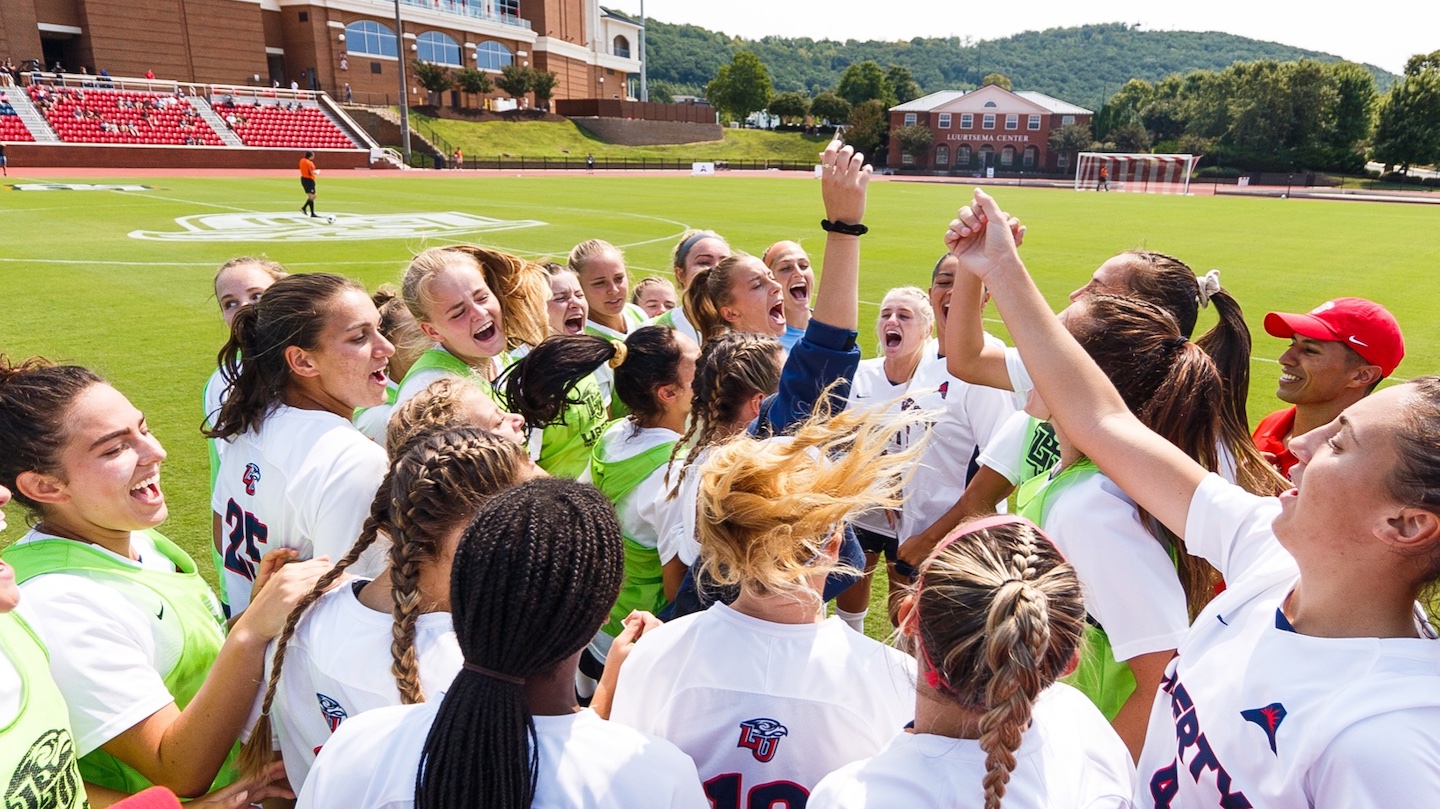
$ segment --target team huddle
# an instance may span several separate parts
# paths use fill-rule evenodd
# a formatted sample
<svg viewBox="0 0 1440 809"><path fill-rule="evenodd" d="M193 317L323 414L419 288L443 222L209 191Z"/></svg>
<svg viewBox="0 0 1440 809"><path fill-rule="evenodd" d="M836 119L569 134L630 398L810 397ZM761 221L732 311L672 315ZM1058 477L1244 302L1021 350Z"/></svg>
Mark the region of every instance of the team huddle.
<svg viewBox="0 0 1440 809"><path fill-rule="evenodd" d="M4 807L160 806L233 807L276 801L317 808L668 807L1422 807L1440 796L1440 641L1420 604L1440 576L1440 379L1426 377L1377 389L1404 357L1399 325L1380 305L1353 297L1324 302L1308 314L1270 313L1265 331L1287 340L1278 396L1293 405L1248 430L1250 331L1216 271L1199 276L1173 256L1130 250L1106 261L1057 317L1018 257L1027 228L978 189L937 240L931 286L890 289L874 326L879 356L860 359L859 283L869 166L836 142L821 157L824 251L818 282L802 245L786 240L747 256L711 230L688 231L673 249L674 278L631 282L622 250L598 238L577 244L564 262L537 262L476 245L428 249L376 292L338 274L292 274L268 259L237 258L218 268L214 292L230 335L204 392L217 594L189 555L157 529L169 514L160 470L167 453L127 397L86 368L0 357L0 503L23 507L33 527L0 555L0 760ZM873 572L885 563L890 644L864 635ZM982 313L993 300L1015 346L984 333ZM1196 336L1200 311L1214 307L1218 324Z"/></svg>

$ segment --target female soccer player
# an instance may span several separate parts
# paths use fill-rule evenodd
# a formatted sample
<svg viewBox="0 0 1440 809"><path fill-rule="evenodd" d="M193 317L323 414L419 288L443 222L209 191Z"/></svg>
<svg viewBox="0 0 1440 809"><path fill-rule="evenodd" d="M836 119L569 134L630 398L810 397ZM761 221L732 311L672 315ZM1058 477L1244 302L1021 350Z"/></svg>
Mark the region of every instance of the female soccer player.
<svg viewBox="0 0 1440 809"><path fill-rule="evenodd" d="M169 515L159 471L166 455L139 412L124 396L87 369L33 360L16 366L0 358L0 484L29 509L35 527L2 554L20 584L22 614L49 651L51 672L67 705L81 774L86 782L127 795L158 783L186 796L198 796L235 779L231 758L260 680L265 644L281 631L286 614L329 565L322 560L278 566L273 556L260 566L254 605L227 630L217 602L189 555L154 529Z"/></svg>
<svg viewBox="0 0 1440 809"><path fill-rule="evenodd" d="M663 326L677 330L698 344L703 342L695 324L683 306L683 295L694 273L713 268L721 261L731 255L730 247L724 239L713 232L700 230L688 230L677 244L672 255L672 265L678 289L682 297L681 305L672 308L653 318L646 324Z"/></svg>
<svg viewBox="0 0 1440 809"><path fill-rule="evenodd" d="M1073 442L1147 511L1218 568L1228 586L1196 619L1165 675L1137 770L1142 806L1425 806L1440 789L1440 642L1415 605L1415 597L1440 579L1440 497L1435 484L1440 468L1440 381L1428 377L1382 390L1345 410L1339 419L1291 444L1300 462L1291 473L1296 487L1277 498L1255 496L1217 477L1139 422L1093 362L1052 316L1011 243L1005 215L992 198L977 190L973 205L962 209L945 237L966 271L979 277L991 291L1041 395Z"/></svg>
<svg viewBox="0 0 1440 809"><path fill-rule="evenodd" d="M822 591L828 575L838 566L844 521L871 505L894 507L901 476L914 461L916 452L886 453L899 420L883 414L845 414L803 425L789 441L765 441L742 435L714 448L701 470L698 519L702 564L710 580L739 589L738 598L645 632L620 671L610 719L671 740L694 759L709 796L718 805L801 805L818 780L844 763L875 754L912 716L913 659L824 616Z"/></svg>
<svg viewBox="0 0 1440 809"><path fill-rule="evenodd" d="M396 287L390 284L382 284L371 297L380 315L380 332L395 348L395 352L389 359L386 370L387 382L385 402L374 407L357 409L352 418L357 428L373 441L384 444L387 421L394 410L400 383L411 367L428 346L428 341L420 331L417 324Z"/></svg>
<svg viewBox="0 0 1440 809"><path fill-rule="evenodd" d="M761 260L743 253L736 253L722 260L714 268L698 270L690 276L690 284L685 291L682 305L689 320L699 333L701 345L728 330L769 335L778 339L785 333L786 324L784 294L781 286Z"/></svg>
<svg viewBox="0 0 1440 809"><path fill-rule="evenodd" d="M300 790L317 753L341 722L373 708L422 702L443 693L460 668L461 660L449 615L451 562L457 537L481 504L498 492L528 478L532 466L520 447L473 426L428 430L409 441L377 493L365 526L354 547L298 606L276 643L259 722L242 752L246 771L257 771L271 761L271 726L273 722L291 787ZM373 580L355 579L328 590L382 531L391 539L387 574Z"/></svg>
<svg viewBox="0 0 1440 809"><path fill-rule="evenodd" d="M778 338L788 352L804 333L810 317L811 294L815 287L815 278L808 256L799 243L787 240L774 243L763 252L762 261L771 272L784 291L785 333Z"/></svg>
<svg viewBox="0 0 1440 809"><path fill-rule="evenodd" d="M478 247L459 245L427 250L416 256L404 273L402 293L423 334L434 343L414 364L402 383L397 399L397 406L436 379L447 374L493 382L510 362L508 350L524 344L536 345L548 335L545 303L551 296L543 271L518 257Z"/></svg>
<svg viewBox="0 0 1440 809"><path fill-rule="evenodd" d="M484 504L460 538L453 564L451 611L464 663L444 697L424 704L376 709L344 723L323 749L300 796L299 807L429 807L437 809L472 807L562 807L706 809L707 805L692 762L671 744L580 710L574 693L578 656L608 616L623 579L623 545L612 505L593 487L558 479L527 481Z"/></svg>
<svg viewBox="0 0 1440 809"><path fill-rule="evenodd" d="M946 538L920 569L915 590L900 604L901 635L914 648L922 671L916 687L914 732L897 734L879 755L844 766L821 780L806 806L810 809L878 809L882 807L972 805L983 795L985 809L999 809L1002 805L1084 809L1129 809L1133 792L1134 766L1122 743L1087 698L1055 680L1073 665L1086 621L1077 577L1060 553L1032 523L1013 516L999 516L966 525Z"/></svg>
<svg viewBox="0 0 1440 809"><path fill-rule="evenodd" d="M293 558L344 557L359 534L366 510L388 467L384 451L355 428L350 420L355 408L376 406L385 400L387 362L395 349L379 332L380 317L369 295L355 282L333 274L294 275L276 282L259 302L240 309L222 357L231 386L210 435L229 441L212 499L214 541L223 558L222 580L232 617L247 607L262 557L272 549L286 548ZM378 567L379 554L363 567L373 574Z"/></svg>
<svg viewBox="0 0 1440 809"><path fill-rule="evenodd" d="M642 309L629 301L629 279L623 253L611 244L598 238L577 244L568 255L567 265L578 277L588 304L588 319L585 325L586 333L605 338L623 340L628 333L649 318Z"/></svg>
<svg viewBox="0 0 1440 809"><path fill-rule="evenodd" d="M678 306L678 298L674 285L667 279L657 276L647 276L636 283L632 292L632 302L643 310L648 318L655 318Z"/></svg>
<svg viewBox="0 0 1440 809"><path fill-rule="evenodd" d="M891 406L904 396L915 373L926 353L934 323L934 312L926 292L916 287L899 287L889 291L882 300L876 326L881 356L861 361L851 384L848 409L884 408ZM865 555L864 576L836 600L837 615L854 629L862 632L870 601L873 571L883 553L888 559L891 598L900 590L902 579L894 569L898 556L899 538L898 513L870 510L856 518L853 527Z"/></svg>

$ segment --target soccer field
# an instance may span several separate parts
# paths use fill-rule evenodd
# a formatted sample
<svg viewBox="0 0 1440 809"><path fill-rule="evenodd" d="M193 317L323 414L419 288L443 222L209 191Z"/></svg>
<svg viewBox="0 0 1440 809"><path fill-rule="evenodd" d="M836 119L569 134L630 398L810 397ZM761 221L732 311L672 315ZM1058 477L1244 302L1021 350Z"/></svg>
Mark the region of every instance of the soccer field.
<svg viewBox="0 0 1440 809"><path fill-rule="evenodd" d="M563 256L577 241L599 237L623 247L635 276L668 271L669 251L685 227L709 227L728 237L735 248L758 253L775 240L791 237L810 247L818 265L823 240L818 182L790 177L509 176L497 178L466 174L338 174L321 178L318 211L338 217L334 224L299 218L299 185L288 177L69 179L66 183L124 184L129 190L17 190L28 182L15 171L0 190L0 350L17 359L35 354L96 368L142 409L169 452L163 478L172 516L162 530L193 554L209 572L206 452L199 433L202 387L224 337L209 283L215 266L234 255L263 253L298 272L335 271L373 285L397 279L412 253L437 243L476 242L530 256ZM1077 194L1070 190L999 188L996 198L1030 227L1023 251L1042 288L1057 309L1104 259L1126 248L1141 247L1176 255L1200 272L1220 267L1225 287L1239 298L1257 336L1250 413L1254 420L1278 406L1273 394L1284 342L1264 335L1259 326L1266 310L1305 311L1329 297L1358 294L1389 305L1405 329L1409 353L1396 375L1404 379L1434 371L1440 338L1433 274L1440 269L1440 206L1212 197ZM902 284L927 285L946 224L970 193L970 186L878 181L872 184L863 253L862 322L871 322L885 289ZM17 537L24 516L14 507L0 546ZM867 356L875 339L865 330Z"/></svg>

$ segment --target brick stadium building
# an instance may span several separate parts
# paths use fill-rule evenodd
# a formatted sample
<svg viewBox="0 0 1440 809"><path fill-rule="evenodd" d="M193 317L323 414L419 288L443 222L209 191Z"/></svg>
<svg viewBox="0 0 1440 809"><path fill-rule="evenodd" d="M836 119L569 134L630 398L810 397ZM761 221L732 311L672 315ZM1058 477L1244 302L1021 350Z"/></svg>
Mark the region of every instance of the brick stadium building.
<svg viewBox="0 0 1440 809"><path fill-rule="evenodd" d="M1048 144L1050 132L1068 124L1089 125L1093 112L1037 92L1011 92L993 84L974 91L940 91L891 108L889 159L890 167L977 174L993 168L998 173L1022 172L1063 172L1070 168L1067 154L1051 154ZM903 153L893 134L896 129L913 125L926 126L933 134L933 143L925 154Z"/></svg>
<svg viewBox="0 0 1440 809"><path fill-rule="evenodd" d="M357 103L395 103L398 95L397 61L400 55L458 68L470 65L497 75L504 64L526 64L558 75L554 99L627 97L628 75L638 73L638 22L599 6L598 0L399 0L404 29L397 37L394 0L11 0L0 0L0 59L42 60L47 70L59 61L69 73L106 71L113 76L142 76L152 70L158 79L195 83L241 85L297 82L302 89L323 90L339 99L347 82ZM411 78L411 103L424 103L428 98ZM461 100L457 92L447 101L454 106Z"/></svg>

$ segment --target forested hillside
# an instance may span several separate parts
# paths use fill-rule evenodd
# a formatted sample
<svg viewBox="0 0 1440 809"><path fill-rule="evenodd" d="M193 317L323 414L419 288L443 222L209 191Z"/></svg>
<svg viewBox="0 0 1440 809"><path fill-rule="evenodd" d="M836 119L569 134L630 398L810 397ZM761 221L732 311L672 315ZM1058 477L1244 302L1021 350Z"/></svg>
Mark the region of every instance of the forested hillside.
<svg viewBox="0 0 1440 809"><path fill-rule="evenodd" d="M1340 61L1338 57L1285 45L1216 32L1149 32L1118 23L1027 32L999 40L973 42L958 38L916 38L906 42L812 40L807 38L766 37L759 40L740 39L691 25L675 25L651 19L646 26L650 81L658 90L700 95L722 65L728 64L738 50L752 51L768 66L776 92L802 91L811 96L834 88L847 65L868 60L907 67L923 91L975 88L986 74L997 72L1008 76L1016 89L1034 90L1095 109L1132 77L1154 82L1172 74L1201 69L1218 71L1238 61L1268 60L1289 61L1307 57L1324 61ZM1396 77L1369 65L1379 90L1384 93Z"/></svg>

